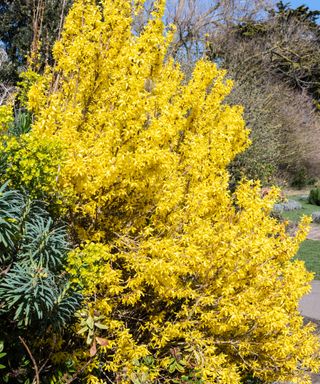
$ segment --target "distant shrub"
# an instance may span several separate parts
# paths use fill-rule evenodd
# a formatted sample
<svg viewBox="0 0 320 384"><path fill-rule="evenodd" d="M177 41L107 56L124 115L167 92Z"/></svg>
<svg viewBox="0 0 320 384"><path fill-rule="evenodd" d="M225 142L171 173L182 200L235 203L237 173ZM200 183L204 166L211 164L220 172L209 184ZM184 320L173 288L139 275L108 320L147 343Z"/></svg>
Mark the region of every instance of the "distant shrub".
<svg viewBox="0 0 320 384"><path fill-rule="evenodd" d="M291 186L300 189L304 187L309 184L313 181L309 176L307 171L306 168L302 167L301 168L295 169L293 168L292 172L293 174L291 182Z"/></svg>
<svg viewBox="0 0 320 384"><path fill-rule="evenodd" d="M318 187L311 189L309 195L308 202L311 204L320 206L320 188Z"/></svg>
<svg viewBox="0 0 320 384"><path fill-rule="evenodd" d="M286 202L274 204L273 211L276 212L290 211L297 210L301 209L302 207L301 203L298 202L294 200L289 200Z"/></svg>
<svg viewBox="0 0 320 384"><path fill-rule="evenodd" d="M285 211L290 211L302 209L302 204L294 200L288 200L287 202L283 203L283 207Z"/></svg>
<svg viewBox="0 0 320 384"><path fill-rule="evenodd" d="M313 212L312 215L312 222L315 223L320 224L320 212Z"/></svg>

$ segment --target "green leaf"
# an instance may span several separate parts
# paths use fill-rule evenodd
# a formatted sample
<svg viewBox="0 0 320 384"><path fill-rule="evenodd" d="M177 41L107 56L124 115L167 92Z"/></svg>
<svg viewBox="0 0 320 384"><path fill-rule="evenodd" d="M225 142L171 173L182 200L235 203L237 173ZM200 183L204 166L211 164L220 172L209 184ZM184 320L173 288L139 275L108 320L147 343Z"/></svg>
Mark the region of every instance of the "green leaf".
<svg viewBox="0 0 320 384"><path fill-rule="evenodd" d="M176 370L180 372L181 373L185 371L185 369L181 364L177 363L176 364Z"/></svg>
<svg viewBox="0 0 320 384"><path fill-rule="evenodd" d="M93 329L94 327L94 319L90 316L89 316L86 321L86 323L90 329Z"/></svg>
<svg viewBox="0 0 320 384"><path fill-rule="evenodd" d="M88 331L88 327L86 326L82 328L76 333L80 334L84 333Z"/></svg>
<svg viewBox="0 0 320 384"><path fill-rule="evenodd" d="M103 330L107 330L109 328L105 325L100 323L95 323L95 326L98 328Z"/></svg>

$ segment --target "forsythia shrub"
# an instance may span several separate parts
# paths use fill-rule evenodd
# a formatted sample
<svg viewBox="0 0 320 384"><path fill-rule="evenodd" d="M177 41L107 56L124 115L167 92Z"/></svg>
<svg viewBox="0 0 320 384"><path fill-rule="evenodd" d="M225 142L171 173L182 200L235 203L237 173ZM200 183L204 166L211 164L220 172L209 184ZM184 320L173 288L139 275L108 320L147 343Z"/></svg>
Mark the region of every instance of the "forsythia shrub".
<svg viewBox="0 0 320 384"><path fill-rule="evenodd" d="M307 273L302 262L291 261L306 233L302 226L294 238L286 235L285 226L269 216L277 195L274 190L262 199L259 184L243 181L232 196L228 190L229 175L226 168L234 157L249 145L240 107L230 107L222 102L233 86L214 64L202 60L197 63L190 81L186 81L178 64L166 56L173 31L166 32L162 20L165 1L157 1L150 19L139 36L132 32L133 19L139 11L139 5L126 0L101 0L97 6L95 0L77 0L67 18L61 40L53 47L56 65L41 77L29 92L29 108L35 113L35 122L29 137L31 147L53 140L61 150L58 176L52 171L57 187L66 194L71 220L82 244L69 255L69 272L82 288L86 303L80 313L79 332L85 335L88 346L73 352L83 375L82 383L181 383L241 383L248 375L265 381L286 380L308 383L308 370L318 369L319 346L310 326L304 326L298 311L298 300L307 292L312 275Z"/></svg>

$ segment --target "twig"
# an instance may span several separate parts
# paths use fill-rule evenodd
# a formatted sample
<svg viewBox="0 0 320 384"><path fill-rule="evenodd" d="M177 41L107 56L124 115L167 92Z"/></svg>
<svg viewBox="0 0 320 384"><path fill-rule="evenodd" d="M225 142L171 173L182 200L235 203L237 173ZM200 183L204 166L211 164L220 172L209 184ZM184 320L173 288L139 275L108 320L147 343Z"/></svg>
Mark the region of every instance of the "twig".
<svg viewBox="0 0 320 384"><path fill-rule="evenodd" d="M92 358L90 358L88 362L75 373L69 380L65 382L65 384L69 384L73 382L76 378L77 380L78 375L83 372L88 365L92 362Z"/></svg>
<svg viewBox="0 0 320 384"><path fill-rule="evenodd" d="M43 363L39 369L39 375L40 373L45 367L50 359L51 358L47 358L44 363ZM50 355L51 357L51 354Z"/></svg>
<svg viewBox="0 0 320 384"><path fill-rule="evenodd" d="M35 359L34 358L28 346L24 340L20 335L19 338L21 342L27 351L32 361L34 368L35 372L35 376L36 384L40 384L39 370Z"/></svg>
<svg viewBox="0 0 320 384"><path fill-rule="evenodd" d="M64 21L64 15L66 3L66 0L63 0L61 13L60 18L58 33L58 40L60 40Z"/></svg>
<svg viewBox="0 0 320 384"><path fill-rule="evenodd" d="M5 275L9 272L12 265L11 263L9 266L8 266L4 269L0 271L0 275Z"/></svg>

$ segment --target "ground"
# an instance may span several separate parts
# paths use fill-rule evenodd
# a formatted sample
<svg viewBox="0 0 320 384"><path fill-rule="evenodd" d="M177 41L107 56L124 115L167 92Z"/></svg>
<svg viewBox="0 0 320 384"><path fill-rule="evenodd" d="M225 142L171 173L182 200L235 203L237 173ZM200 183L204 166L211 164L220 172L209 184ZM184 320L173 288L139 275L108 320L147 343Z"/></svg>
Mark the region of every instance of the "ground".
<svg viewBox="0 0 320 384"><path fill-rule="evenodd" d="M320 336L320 224L311 224L311 228L306 241L301 244L297 257L298 258L305 261L306 267L308 270L315 273L315 279L319 279L313 282L313 288L311 294L305 297L300 304L300 308L301 312L304 316L306 323L312 321L316 326L317 332ZM287 219L296 223L297 223L302 215L311 215L313 212L320 211L320 207L315 206L307 203L304 198L309 194L309 190L305 190L297 192L296 190L289 190L284 191L287 198L298 201L302 204L302 208L303 209L284 213L283 216ZM320 373L312 376L312 384L320 384Z"/></svg>

